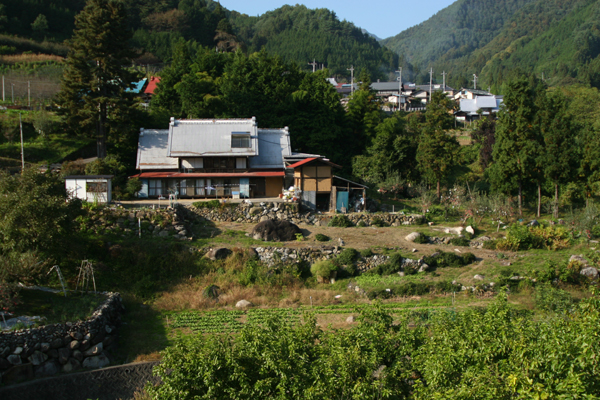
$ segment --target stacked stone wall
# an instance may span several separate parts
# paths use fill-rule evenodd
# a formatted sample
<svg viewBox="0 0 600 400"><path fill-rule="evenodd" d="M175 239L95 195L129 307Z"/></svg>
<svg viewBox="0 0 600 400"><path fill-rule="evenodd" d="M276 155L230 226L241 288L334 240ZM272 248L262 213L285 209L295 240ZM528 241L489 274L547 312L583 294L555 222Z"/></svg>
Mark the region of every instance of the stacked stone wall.
<svg viewBox="0 0 600 400"><path fill-rule="evenodd" d="M108 353L116 346L118 338L118 330L123 309L121 298L118 293L108 293L105 302L95 310L89 319L73 323L53 324L27 329L0 333L0 378L3 384L29 378L50 376L62 372L69 372L82 368L100 368L109 364Z"/></svg>

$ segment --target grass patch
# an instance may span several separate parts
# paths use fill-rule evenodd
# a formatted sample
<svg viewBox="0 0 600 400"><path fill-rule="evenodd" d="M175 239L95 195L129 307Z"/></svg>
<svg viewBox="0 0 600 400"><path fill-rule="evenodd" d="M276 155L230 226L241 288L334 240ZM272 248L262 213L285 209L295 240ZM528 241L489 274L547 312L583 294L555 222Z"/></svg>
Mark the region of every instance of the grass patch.
<svg viewBox="0 0 600 400"><path fill-rule="evenodd" d="M21 302L15 309L15 315L39 316L46 318L46 324L73 322L87 319L97 307L105 301L106 297L102 295L92 294L81 294L69 293L67 297L60 293L51 293L38 290L33 290L25 289L20 291L19 295Z"/></svg>

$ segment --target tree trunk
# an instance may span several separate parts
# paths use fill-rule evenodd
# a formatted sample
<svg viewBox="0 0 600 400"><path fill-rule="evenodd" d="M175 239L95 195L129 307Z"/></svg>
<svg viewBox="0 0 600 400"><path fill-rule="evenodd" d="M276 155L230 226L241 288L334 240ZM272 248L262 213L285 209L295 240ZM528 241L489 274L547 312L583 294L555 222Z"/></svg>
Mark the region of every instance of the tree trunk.
<svg viewBox="0 0 600 400"><path fill-rule="evenodd" d="M559 191L558 184L555 184L555 197L554 214L554 218L558 219L559 207L559 202L558 204L559 199L558 194L559 196Z"/></svg>
<svg viewBox="0 0 600 400"><path fill-rule="evenodd" d="M107 139L106 131L107 109L106 104L102 103L99 106L100 110L99 111L99 117L97 133L97 155L99 159L105 158L107 154L106 143L106 137Z"/></svg>
<svg viewBox="0 0 600 400"><path fill-rule="evenodd" d="M437 195L438 201L440 200L441 196L440 186L440 182L438 179L437 184Z"/></svg>
<svg viewBox="0 0 600 400"><path fill-rule="evenodd" d="M522 217L522 184L519 180L518 187L518 206L519 216Z"/></svg>
<svg viewBox="0 0 600 400"><path fill-rule="evenodd" d="M541 216L541 185L538 181L538 195L537 212L537 218L540 218Z"/></svg>

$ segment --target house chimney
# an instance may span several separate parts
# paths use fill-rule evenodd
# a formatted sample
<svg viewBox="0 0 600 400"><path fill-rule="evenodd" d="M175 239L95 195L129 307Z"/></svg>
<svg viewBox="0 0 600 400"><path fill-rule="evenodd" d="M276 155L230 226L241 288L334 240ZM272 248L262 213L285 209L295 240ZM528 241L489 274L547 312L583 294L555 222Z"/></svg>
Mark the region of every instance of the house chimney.
<svg viewBox="0 0 600 400"><path fill-rule="evenodd" d="M286 126L282 129L284 130L284 134L287 136L289 136L289 128L290 127Z"/></svg>

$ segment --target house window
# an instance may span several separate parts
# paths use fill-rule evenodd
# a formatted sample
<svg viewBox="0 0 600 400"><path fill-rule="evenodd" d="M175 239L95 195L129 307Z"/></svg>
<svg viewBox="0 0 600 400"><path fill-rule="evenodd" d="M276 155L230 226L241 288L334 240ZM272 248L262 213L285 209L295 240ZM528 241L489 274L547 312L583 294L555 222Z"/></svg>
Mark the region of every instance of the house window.
<svg viewBox="0 0 600 400"><path fill-rule="evenodd" d="M250 142L250 134L248 133L233 133L231 137L231 147L234 148L249 148L251 147Z"/></svg>
<svg viewBox="0 0 600 400"><path fill-rule="evenodd" d="M236 168L239 169L245 169L246 167L246 158L236 158Z"/></svg>
<svg viewBox="0 0 600 400"><path fill-rule="evenodd" d="M163 194L164 194L162 181L157 179L150 179L149 182L149 191L148 195L151 196L159 196Z"/></svg>

